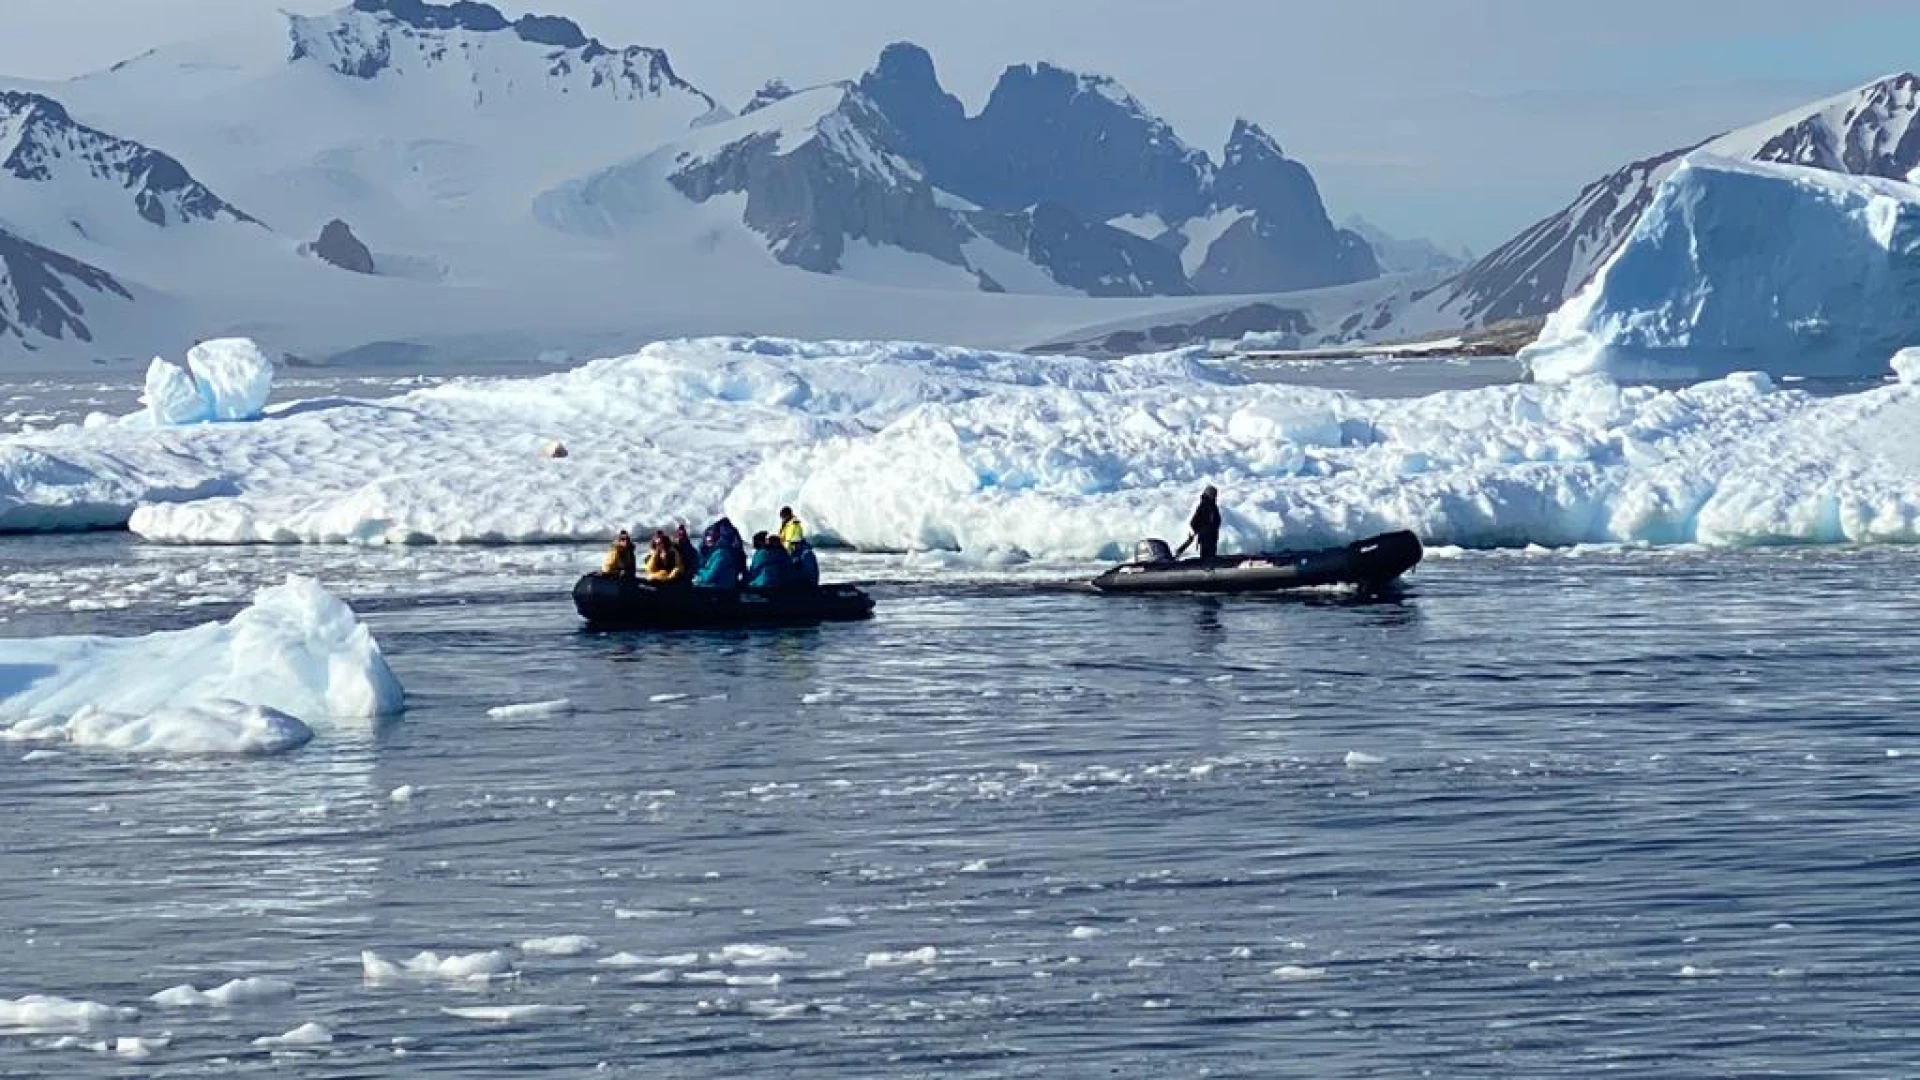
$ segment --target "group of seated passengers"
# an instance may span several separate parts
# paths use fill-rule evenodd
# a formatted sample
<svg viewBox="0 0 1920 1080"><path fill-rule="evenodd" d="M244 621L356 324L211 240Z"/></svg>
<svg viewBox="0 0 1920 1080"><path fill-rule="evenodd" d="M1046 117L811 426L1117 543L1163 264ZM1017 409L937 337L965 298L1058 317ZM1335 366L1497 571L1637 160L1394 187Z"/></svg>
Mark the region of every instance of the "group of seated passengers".
<svg viewBox="0 0 1920 1080"><path fill-rule="evenodd" d="M647 582L665 588L690 584L694 588L772 590L819 587L818 562L804 535L804 528L790 508L782 507L777 533L756 532L750 562L738 530L724 517L708 528L697 551L682 523L671 537L663 530L655 532L643 569ZM603 575L630 580L642 573L629 532L620 531L603 565Z"/></svg>

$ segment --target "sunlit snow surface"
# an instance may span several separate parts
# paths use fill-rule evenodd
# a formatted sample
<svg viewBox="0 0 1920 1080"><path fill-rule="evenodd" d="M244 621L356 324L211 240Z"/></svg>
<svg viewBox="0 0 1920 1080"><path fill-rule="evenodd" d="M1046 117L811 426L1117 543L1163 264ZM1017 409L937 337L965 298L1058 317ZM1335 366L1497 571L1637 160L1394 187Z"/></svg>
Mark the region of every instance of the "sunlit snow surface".
<svg viewBox="0 0 1920 1080"><path fill-rule="evenodd" d="M1594 377L1559 386L1502 385L1395 400L1243 380L1181 353L1113 361L1000 354L899 343L808 343L764 338L667 342L541 379L466 379L377 401L327 398L276 404L261 423L153 431L98 424L18 435L0 442L0 528L60 529L128 524L145 539L191 543L421 543L601 540L615 528L703 521L723 511L750 522L791 503L817 536L873 550L955 550L975 560L1114 558L1142 533L1178 534L1199 485L1223 488L1227 547L1342 542L1389 528L1413 528L1431 543L1476 547L1603 542L1732 544L1920 541L1920 455L1907 433L1920 429L1920 388L1896 383L1841 397L1818 397L1745 375L1683 389L1626 388ZM569 456L542 454L557 439Z"/></svg>

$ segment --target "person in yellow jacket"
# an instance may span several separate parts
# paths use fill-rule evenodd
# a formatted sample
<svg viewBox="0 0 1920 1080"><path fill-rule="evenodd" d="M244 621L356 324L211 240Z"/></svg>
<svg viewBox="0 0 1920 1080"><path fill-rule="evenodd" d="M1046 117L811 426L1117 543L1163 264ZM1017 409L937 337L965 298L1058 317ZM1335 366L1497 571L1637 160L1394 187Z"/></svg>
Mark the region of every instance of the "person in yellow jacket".
<svg viewBox="0 0 1920 1080"><path fill-rule="evenodd" d="M778 535L782 543L789 551L806 538L803 526L790 507L782 507L779 512L780 523Z"/></svg>
<svg viewBox="0 0 1920 1080"><path fill-rule="evenodd" d="M636 577L636 553L629 534L626 530L621 530L609 550L603 565L603 576L624 579L630 579Z"/></svg>
<svg viewBox="0 0 1920 1080"><path fill-rule="evenodd" d="M647 580L654 584L669 584L679 581L685 576L678 551L663 530L654 533L645 567Z"/></svg>

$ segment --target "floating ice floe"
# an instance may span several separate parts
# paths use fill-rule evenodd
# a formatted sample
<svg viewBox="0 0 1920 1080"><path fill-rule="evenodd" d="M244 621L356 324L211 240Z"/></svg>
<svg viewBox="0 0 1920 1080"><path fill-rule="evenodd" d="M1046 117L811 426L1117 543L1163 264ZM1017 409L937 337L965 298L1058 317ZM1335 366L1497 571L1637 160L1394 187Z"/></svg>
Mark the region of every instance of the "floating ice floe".
<svg viewBox="0 0 1920 1080"><path fill-rule="evenodd" d="M310 579L291 577L283 584L260 590L253 604L228 621L134 638L76 637L0 640L0 738L64 741L79 746L139 752L202 755L274 753L299 746L313 736L307 720L370 718L400 712L405 696L370 633L347 606Z"/></svg>
<svg viewBox="0 0 1920 1080"><path fill-rule="evenodd" d="M528 955L563 957L579 956L597 950L599 946L595 939L582 935L562 935L525 940L518 945L520 951Z"/></svg>
<svg viewBox="0 0 1920 1080"><path fill-rule="evenodd" d="M572 711L572 702L566 698L547 701L515 704L494 707L487 710L487 715L494 719L522 719L566 715Z"/></svg>
<svg viewBox="0 0 1920 1080"><path fill-rule="evenodd" d="M1920 541L1920 390L1898 382L1845 396L1820 397L1745 375L1678 389L1622 386L1590 375L1559 385L1504 385L1410 399L1370 400L1331 390L1245 382L1183 353L1110 360L1013 355L899 343L825 343L732 338L666 342L545 378L463 380L376 402L326 401L277 408L256 425L70 427L0 439L0 529L126 526L152 540L203 543L405 543L605 539L615 530L729 515L750 524L792 504L817 539L888 551L941 550L1001 561L1114 559L1143 534L1178 534L1203 483L1222 487L1227 548L1332 544L1395 528L1412 528L1430 544L1488 548L1616 543L1717 545ZM571 456L543 458L540 446L563 435Z"/></svg>
<svg viewBox="0 0 1920 1080"><path fill-rule="evenodd" d="M229 1009L241 1005L289 1000L296 995L296 987L291 983L281 980L259 977L249 977L233 980L204 991L186 983L151 995L149 1000L157 1006L175 1008L202 1007Z"/></svg>
<svg viewBox="0 0 1920 1080"><path fill-rule="evenodd" d="M1538 341L1520 354L1536 378L1553 382L1596 371L1636 379L1690 380L1750 369L1779 375L1861 377L1884 375L1887 356L1920 337L1920 187L1900 181L1799 167L1695 156L1666 178L1622 246L1584 289L1549 319Z"/></svg>
<svg viewBox="0 0 1920 1080"><path fill-rule="evenodd" d="M0 999L0 1032L38 1034L90 1033L110 1027L117 1022L138 1015L131 1010L117 1009L96 1002L33 994L14 999Z"/></svg>
<svg viewBox="0 0 1920 1080"><path fill-rule="evenodd" d="M364 981L370 985L387 985L409 981L454 983L482 983L514 974L512 962L505 952L499 950L443 956L431 951L422 951L401 965L387 960L370 950L361 953Z"/></svg>
<svg viewBox="0 0 1920 1080"><path fill-rule="evenodd" d="M254 1046L266 1049L297 1049L328 1045L335 1039L331 1030L319 1022L306 1022L282 1035L261 1037L253 1040Z"/></svg>

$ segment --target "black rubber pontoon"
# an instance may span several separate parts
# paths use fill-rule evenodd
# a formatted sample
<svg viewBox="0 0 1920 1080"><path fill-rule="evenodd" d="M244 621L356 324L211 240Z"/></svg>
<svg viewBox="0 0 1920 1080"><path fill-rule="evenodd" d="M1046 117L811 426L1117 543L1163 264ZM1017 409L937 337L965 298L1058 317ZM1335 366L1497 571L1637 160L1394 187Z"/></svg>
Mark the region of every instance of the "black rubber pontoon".
<svg viewBox="0 0 1920 1080"><path fill-rule="evenodd" d="M640 581L589 574L578 580L572 592L578 614L594 629L663 629L711 627L805 625L835 621L853 621L871 618L875 603L866 593L851 585L829 585L814 589L799 589L764 592L751 590L731 591L687 587L657 588Z"/></svg>
<svg viewBox="0 0 1920 1080"><path fill-rule="evenodd" d="M1233 593L1342 586L1376 589L1389 585L1422 561L1423 547L1414 533L1401 531L1379 535L1342 547L1308 551L1291 551L1202 559L1174 560L1162 541L1143 541L1136 561L1108 570L1090 583L1099 591L1117 593L1177 592Z"/></svg>

